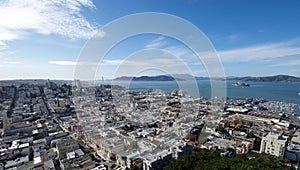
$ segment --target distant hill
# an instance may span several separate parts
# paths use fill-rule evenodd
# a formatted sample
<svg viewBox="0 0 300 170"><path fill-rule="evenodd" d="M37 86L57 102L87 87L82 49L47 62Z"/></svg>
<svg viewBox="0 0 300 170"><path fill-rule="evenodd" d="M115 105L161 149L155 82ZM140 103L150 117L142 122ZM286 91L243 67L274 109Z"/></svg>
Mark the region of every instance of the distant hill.
<svg viewBox="0 0 300 170"><path fill-rule="evenodd" d="M175 76L169 75L161 75L157 76L148 76L134 77L130 77L124 76L116 78L115 81L173 81L177 80L178 81L189 80L193 80L194 78L197 80L210 80L210 78L208 77L194 77L190 75L173 75ZM300 78L292 76L286 75L274 75L276 76L257 77L253 77L249 76L245 77L227 77L226 80L243 81L263 82L300 82ZM217 78L211 78L214 80L223 80L225 79Z"/></svg>
<svg viewBox="0 0 300 170"><path fill-rule="evenodd" d="M259 77L249 77L251 76L245 77L235 77L227 78L227 80L245 81L262 82L300 82L300 78L292 76L286 75L277 75L273 76Z"/></svg>
<svg viewBox="0 0 300 170"><path fill-rule="evenodd" d="M175 79L173 77L165 75L161 75L157 76L149 76L133 77L129 77L125 76L119 77L114 79L114 81L175 81Z"/></svg>
<svg viewBox="0 0 300 170"><path fill-rule="evenodd" d="M210 80L210 78L208 77L195 77L197 81L198 80Z"/></svg>
<svg viewBox="0 0 300 170"><path fill-rule="evenodd" d="M112 80L117 81L130 81L135 77L131 77L123 76L122 77L118 77Z"/></svg>

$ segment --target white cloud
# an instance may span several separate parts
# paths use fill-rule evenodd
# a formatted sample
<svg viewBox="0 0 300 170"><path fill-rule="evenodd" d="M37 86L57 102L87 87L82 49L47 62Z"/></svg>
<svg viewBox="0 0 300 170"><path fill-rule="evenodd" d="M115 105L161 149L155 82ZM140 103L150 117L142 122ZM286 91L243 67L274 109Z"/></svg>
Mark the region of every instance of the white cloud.
<svg viewBox="0 0 300 170"><path fill-rule="evenodd" d="M172 44L172 40L170 41L163 36L159 36L159 37L151 41L149 41L145 48L153 48L160 49L166 52L164 57L168 56L168 59L170 54L178 58L179 58L188 64L193 65L202 65L202 64L197 55L193 53L194 52L187 47L181 44L169 45ZM162 62L162 64L171 65L176 65L172 60L166 59L168 60L156 60ZM151 58L151 62L156 62L152 60Z"/></svg>
<svg viewBox="0 0 300 170"><path fill-rule="evenodd" d="M21 64L21 61L8 61L4 59L1 59L0 57L0 67L5 67L18 64ZM1 51L0 54L1 56Z"/></svg>
<svg viewBox="0 0 300 170"><path fill-rule="evenodd" d="M298 66L299 65L300 67L300 60L292 60L291 61L287 61L280 63L272 65L274 66Z"/></svg>
<svg viewBox="0 0 300 170"><path fill-rule="evenodd" d="M103 38L106 34L107 33L102 30L100 30L94 34L94 37L97 38Z"/></svg>
<svg viewBox="0 0 300 170"><path fill-rule="evenodd" d="M222 61L237 62L245 62L261 60L267 60L271 61L277 58L294 55L300 54L300 46L296 44L300 43L299 42L292 40L278 43L262 44L243 48L239 48L230 50L217 51Z"/></svg>
<svg viewBox="0 0 300 170"><path fill-rule="evenodd" d="M300 39L295 39L287 41L264 44L258 44L251 46L240 48L225 50L217 51L217 54L213 52L198 52L199 55L202 60L200 61L198 57L190 50L186 47L182 45L176 45L170 46L167 42L164 37L159 37L145 46L159 48L168 52L175 56L180 58L189 65L212 64L218 62L227 62L231 63L238 62L263 62L268 63L272 66L296 66L300 65L300 59L299 61L300 51ZM236 35L232 35L230 38L233 40L239 37ZM169 62L171 66L170 61L163 61L159 61L163 64ZM298 57L288 57L298 55ZM221 61L216 57L218 56L220 57Z"/></svg>
<svg viewBox="0 0 300 170"><path fill-rule="evenodd" d="M110 66L117 66L123 63L124 61L125 60L117 59L114 60L110 59L104 59L101 63L101 65Z"/></svg>
<svg viewBox="0 0 300 170"><path fill-rule="evenodd" d="M157 66L161 66L166 67L166 66L170 67L175 66L181 66L186 64L187 63L183 63L185 62L179 58L154 58L151 62L151 64Z"/></svg>
<svg viewBox="0 0 300 170"><path fill-rule="evenodd" d="M165 37L163 36L159 36L159 37L149 42L147 42L149 43L145 45L145 48L161 48L165 45L166 45Z"/></svg>
<svg viewBox="0 0 300 170"><path fill-rule="evenodd" d="M147 64L147 62L139 61L135 61L128 59L104 59L104 60L100 62L100 67L103 66L128 66L133 67Z"/></svg>
<svg viewBox="0 0 300 170"><path fill-rule="evenodd" d="M100 67L103 66L120 66L128 68L129 67L154 67L156 66L163 67L161 66L166 67L181 66L186 64L184 62L178 58L157 57L151 57L151 59L150 59L147 57L143 58L139 58L135 57L136 58L124 59L125 60L116 59L114 60L106 59L101 62Z"/></svg>
<svg viewBox="0 0 300 170"><path fill-rule="evenodd" d="M300 54L298 54L296 55L286 56L277 58L276 57L273 61L274 64L271 66L300 66Z"/></svg>
<svg viewBox="0 0 300 170"><path fill-rule="evenodd" d="M98 63L96 62L92 62L80 61L82 62L77 61L61 60L57 60L53 61L48 61L48 64L51 64L65 66L74 66L79 65L88 66L86 67L91 66L98 66Z"/></svg>
<svg viewBox="0 0 300 170"><path fill-rule="evenodd" d="M7 45L4 41L0 41L0 51L5 50L9 47ZM1 35L0 34L0 36L1 36Z"/></svg>
<svg viewBox="0 0 300 170"><path fill-rule="evenodd" d="M53 61L48 61L48 64L51 64L65 66L74 66L79 65L94 66L98 66L99 64L99 63L95 62L87 62L83 61L79 62L66 60L57 60ZM126 65L134 66L136 64L142 64L137 62L131 61L127 61L119 59L114 59L116 60L110 59L104 59L100 64L101 67L102 66L118 66L123 64Z"/></svg>
<svg viewBox="0 0 300 170"><path fill-rule="evenodd" d="M163 49L165 50L172 54L173 55L178 57L189 56L193 55L192 51L190 50L186 47L182 45L177 45L173 46L169 46Z"/></svg>
<svg viewBox="0 0 300 170"><path fill-rule="evenodd" d="M81 38L88 38L92 36L97 30L97 26L94 25L88 22L86 18L82 14L82 8L95 8L91 0L23 0L2 0L0 3L0 49L3 49L6 44L5 42L13 40L20 39L27 36L31 33L34 32L47 35L51 34L55 34L60 35L74 39Z"/></svg>
<svg viewBox="0 0 300 170"><path fill-rule="evenodd" d="M77 62L71 61L50 61L47 63L52 64L58 65L69 66L74 66L78 63Z"/></svg>
<svg viewBox="0 0 300 170"><path fill-rule="evenodd" d="M259 44L251 46L240 48L225 50L217 51L217 52L217 56L215 52L200 52L198 53L202 60L201 63L198 58L191 50L186 47L182 45L178 45L168 46L165 40L160 37L152 41L154 45L164 42L163 46L156 46L169 52L173 55L181 58L190 65L196 65L214 63L220 61L215 57L219 56L222 62L244 62L259 61L263 61L271 63L275 63L274 66L291 66L300 65L298 57L297 59L289 57L290 56L296 55L300 56L300 40L298 39L289 40L289 41L280 42L264 44ZM232 38L237 38L234 34Z"/></svg>
<svg viewBox="0 0 300 170"><path fill-rule="evenodd" d="M4 63L8 64L20 64L22 62L18 61L8 61Z"/></svg>

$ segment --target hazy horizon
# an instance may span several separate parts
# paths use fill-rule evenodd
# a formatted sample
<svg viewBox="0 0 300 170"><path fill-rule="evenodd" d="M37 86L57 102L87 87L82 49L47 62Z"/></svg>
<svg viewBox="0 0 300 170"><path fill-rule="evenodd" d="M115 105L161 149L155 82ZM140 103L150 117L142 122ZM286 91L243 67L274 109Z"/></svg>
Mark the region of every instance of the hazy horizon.
<svg viewBox="0 0 300 170"><path fill-rule="evenodd" d="M68 79L50 78L18 78L16 79L12 78L10 79L0 79L0 81L12 81L17 80L15 81L22 80L48 80L69 81L74 81L74 79ZM234 78L251 77L265 77L282 76L290 76L298 78L300 78L300 77L291 75L278 74L276 75L257 76L226 76L226 78ZM104 79L105 81L109 81L117 78L126 77L138 77L147 76L151 77L160 76L169 76L174 77L171 75L161 75L157 74L159 75L148 75L130 76L126 76L126 75L118 77L108 78ZM87 80L88 81L102 81L102 79L100 77L99 79ZM195 76L193 77L197 77L210 78L209 76ZM180 75L176 78L181 78ZM210 77L212 78L217 78L219 77ZM186 75L188 76L192 76L193 75ZM85 81L84 79L83 81Z"/></svg>

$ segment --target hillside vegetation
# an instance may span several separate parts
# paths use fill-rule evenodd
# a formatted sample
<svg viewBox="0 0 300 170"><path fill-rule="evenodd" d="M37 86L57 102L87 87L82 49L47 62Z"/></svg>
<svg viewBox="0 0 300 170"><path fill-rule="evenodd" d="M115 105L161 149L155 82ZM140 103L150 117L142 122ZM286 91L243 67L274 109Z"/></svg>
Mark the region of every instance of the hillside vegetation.
<svg viewBox="0 0 300 170"><path fill-rule="evenodd" d="M248 159L245 155L238 155L231 158L223 157L220 156L220 151L213 150L209 151L207 150L203 150L193 155L184 156L172 163L163 169L166 170L256 170L260 169L269 170L276 170L274 169L286 170L295 169L285 165L287 160L277 157L269 155L264 154L260 154L256 156L256 157L252 159Z"/></svg>

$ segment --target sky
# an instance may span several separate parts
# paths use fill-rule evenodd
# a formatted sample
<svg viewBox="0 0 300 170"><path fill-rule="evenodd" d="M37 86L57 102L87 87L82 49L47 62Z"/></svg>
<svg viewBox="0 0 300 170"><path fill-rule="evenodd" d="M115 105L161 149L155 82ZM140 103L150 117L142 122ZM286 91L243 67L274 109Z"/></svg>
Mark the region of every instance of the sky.
<svg viewBox="0 0 300 170"><path fill-rule="evenodd" d="M181 18L191 23L204 33L215 49L223 66L225 76L265 76L281 74L286 74L300 77L300 1L296 0L226 0L222 1L210 0L102 0L0 0L0 80L13 79L74 79L74 72L78 59L89 40L96 35L100 38L107 35L100 30L118 18L137 13L150 12L156 12L170 14ZM98 67L96 77L103 77L107 79L124 75L128 76L168 74L192 74L198 76L207 76L206 64L197 57L185 44L171 37L157 34L144 34L130 37L114 46L105 57L99 57ZM150 53L144 54L148 49L157 49Z"/></svg>

